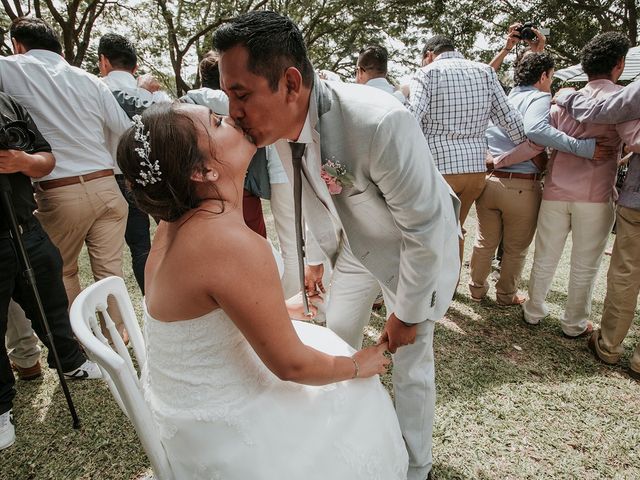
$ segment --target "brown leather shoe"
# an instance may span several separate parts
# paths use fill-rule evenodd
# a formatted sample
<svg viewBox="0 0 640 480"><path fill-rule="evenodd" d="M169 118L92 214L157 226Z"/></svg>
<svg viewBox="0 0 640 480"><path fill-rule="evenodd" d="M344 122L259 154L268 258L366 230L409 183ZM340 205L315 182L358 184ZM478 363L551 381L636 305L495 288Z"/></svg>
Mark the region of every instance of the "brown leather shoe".
<svg viewBox="0 0 640 480"><path fill-rule="evenodd" d="M629 367L627 372L630 377L635 380L639 382L640 382L640 372L638 372Z"/></svg>
<svg viewBox="0 0 640 480"><path fill-rule="evenodd" d="M13 369L17 372L17 377L21 380L27 381L32 380L39 378L42 374L42 370L41 365L39 359L33 366L25 368L19 366L15 364L12 364Z"/></svg>
<svg viewBox="0 0 640 480"><path fill-rule="evenodd" d="M577 339L585 337L591 335L593 331L593 326L591 322L590 321L587 325L586 329L581 333L575 336L569 335L563 332L563 336L568 339Z"/></svg>

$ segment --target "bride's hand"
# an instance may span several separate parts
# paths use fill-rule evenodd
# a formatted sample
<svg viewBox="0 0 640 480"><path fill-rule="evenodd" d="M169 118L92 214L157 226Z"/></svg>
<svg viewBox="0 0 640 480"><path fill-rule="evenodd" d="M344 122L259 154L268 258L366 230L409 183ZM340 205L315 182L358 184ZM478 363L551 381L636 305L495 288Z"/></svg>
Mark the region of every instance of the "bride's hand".
<svg viewBox="0 0 640 480"><path fill-rule="evenodd" d="M385 352L388 348L388 343L385 342L378 345L365 348L355 353L352 358L356 360L358 367L357 378L366 378L378 374L385 374L391 361L389 358L384 355Z"/></svg>

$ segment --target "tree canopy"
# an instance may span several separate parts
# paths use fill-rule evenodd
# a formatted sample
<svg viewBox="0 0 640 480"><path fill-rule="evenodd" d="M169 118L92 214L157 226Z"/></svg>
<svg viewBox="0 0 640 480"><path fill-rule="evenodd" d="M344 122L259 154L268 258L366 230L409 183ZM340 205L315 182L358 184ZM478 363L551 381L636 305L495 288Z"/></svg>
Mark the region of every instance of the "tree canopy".
<svg viewBox="0 0 640 480"><path fill-rule="evenodd" d="M10 21L19 16L30 15L42 18L52 24L60 34L65 58L74 65L95 71L97 41L102 34L112 31L130 37L138 47L141 69L155 73L169 89L180 95L198 82L196 64L211 45L211 35L215 28L237 14L258 9L271 9L288 15L301 27L315 67L334 71L346 78L352 78L357 52L364 46L375 43L385 44L390 49L390 56L397 65L413 69L417 64L421 44L428 36L438 33L453 37L459 49L470 58L488 60L499 47L508 25L516 21L528 21L551 30L547 47L555 56L559 65L564 66L578 62L580 49L597 34L613 30L625 33L635 46L638 42L638 0L531 0L527 2L504 0L459 0L452 2L440 0L277 0L72 0L65 2L58 0L1 0L3 8L0 12L0 55L12 54L8 32Z"/></svg>

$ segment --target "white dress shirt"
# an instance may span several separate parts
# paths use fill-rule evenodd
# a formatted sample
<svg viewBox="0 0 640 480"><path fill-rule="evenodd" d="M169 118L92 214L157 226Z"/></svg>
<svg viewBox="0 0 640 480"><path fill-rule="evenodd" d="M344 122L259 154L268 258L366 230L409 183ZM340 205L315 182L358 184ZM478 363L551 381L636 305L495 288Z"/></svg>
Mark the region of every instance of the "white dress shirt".
<svg viewBox="0 0 640 480"><path fill-rule="evenodd" d="M368 81L365 85L377 88L391 94L396 98L402 103L405 104L407 99L404 96L401 91L397 90L387 79L382 77L377 77L379 78L374 78Z"/></svg>
<svg viewBox="0 0 640 480"><path fill-rule="evenodd" d="M116 167L108 148L105 136L107 131L119 137L132 123L120 107L107 86L95 76L68 64L63 57L51 51L34 49L24 54L0 58L0 89L11 96L28 110L43 136L51 145L57 163L52 172L38 180L48 180L85 174Z"/></svg>
<svg viewBox="0 0 640 480"><path fill-rule="evenodd" d="M513 143L518 144L525 140L522 116L518 110L510 104L497 78L495 71L488 65L465 60L459 52L443 52L429 65L416 71L410 85L411 98L409 108L419 122L439 171L443 174L459 174L484 172L486 170L485 159L487 148L486 132L490 121L504 130Z"/></svg>
<svg viewBox="0 0 640 480"><path fill-rule="evenodd" d="M118 70L112 70L107 76L102 78L111 91L120 90L134 94L138 97L151 103L170 102L171 98L167 93L161 90L155 92L151 92L143 88L138 87L136 78L129 72Z"/></svg>

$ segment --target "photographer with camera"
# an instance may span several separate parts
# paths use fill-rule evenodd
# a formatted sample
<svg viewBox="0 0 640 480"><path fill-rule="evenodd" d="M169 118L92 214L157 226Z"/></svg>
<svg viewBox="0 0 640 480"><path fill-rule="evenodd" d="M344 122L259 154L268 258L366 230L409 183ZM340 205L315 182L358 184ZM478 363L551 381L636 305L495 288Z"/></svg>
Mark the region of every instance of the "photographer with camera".
<svg viewBox="0 0 640 480"><path fill-rule="evenodd" d="M50 146L37 129L28 112L6 94L0 92L0 175L8 180L12 193L12 201L23 243L33 269L52 336L66 378L89 379L100 378L101 374L96 364L86 359L72 333L68 315L68 304L62 277L62 260L59 252L32 213L36 209L30 177L38 178L48 174L54 168L55 162ZM12 298L24 309L30 319L40 318L37 305L22 269L10 230L9 213L0 205L0 338L4 339L6 333L9 303ZM12 412L12 401L15 396L14 379L4 342L0 340L0 450L8 447L15 442L15 433ZM48 363L53 366L53 355L43 324L34 321L33 328L49 350Z"/></svg>
<svg viewBox="0 0 640 480"><path fill-rule="evenodd" d="M518 43L523 42L527 44L528 48L527 52L538 53L543 52L546 44L546 37L534 26L533 22L525 22L524 24L520 23L516 23L509 26L505 45L491 61L489 65L497 72L500 68L505 58Z"/></svg>

